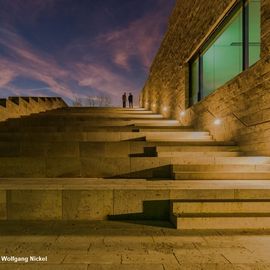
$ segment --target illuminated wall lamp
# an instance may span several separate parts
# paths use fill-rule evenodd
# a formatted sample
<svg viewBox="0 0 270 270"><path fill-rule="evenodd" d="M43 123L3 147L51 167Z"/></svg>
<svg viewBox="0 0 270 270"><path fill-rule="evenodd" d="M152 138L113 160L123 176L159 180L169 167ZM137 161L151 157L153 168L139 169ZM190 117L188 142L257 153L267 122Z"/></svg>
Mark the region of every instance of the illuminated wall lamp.
<svg viewBox="0 0 270 270"><path fill-rule="evenodd" d="M221 125L222 122L221 119L217 118L214 120L214 125L218 126Z"/></svg>
<svg viewBox="0 0 270 270"><path fill-rule="evenodd" d="M168 111L168 108L167 107L163 107L163 111L166 112Z"/></svg>
<svg viewBox="0 0 270 270"><path fill-rule="evenodd" d="M181 117L183 117L187 114L186 113L185 111L181 111L180 114Z"/></svg>

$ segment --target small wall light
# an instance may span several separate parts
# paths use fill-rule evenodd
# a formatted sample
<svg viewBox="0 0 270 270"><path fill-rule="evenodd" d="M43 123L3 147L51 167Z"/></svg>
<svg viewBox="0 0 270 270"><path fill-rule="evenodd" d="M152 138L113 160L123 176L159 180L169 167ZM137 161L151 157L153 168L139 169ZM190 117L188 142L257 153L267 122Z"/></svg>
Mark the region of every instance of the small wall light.
<svg viewBox="0 0 270 270"><path fill-rule="evenodd" d="M214 125L218 125L217 126L221 124L222 123L221 119L217 118L214 120Z"/></svg>
<svg viewBox="0 0 270 270"><path fill-rule="evenodd" d="M155 109L156 105L155 103L151 105L153 106L151 107L154 107Z"/></svg>
<svg viewBox="0 0 270 270"><path fill-rule="evenodd" d="M168 111L168 108L167 107L163 107L163 111L166 112Z"/></svg>
<svg viewBox="0 0 270 270"><path fill-rule="evenodd" d="M181 111L180 114L181 118L182 117L186 115L186 112L185 111Z"/></svg>

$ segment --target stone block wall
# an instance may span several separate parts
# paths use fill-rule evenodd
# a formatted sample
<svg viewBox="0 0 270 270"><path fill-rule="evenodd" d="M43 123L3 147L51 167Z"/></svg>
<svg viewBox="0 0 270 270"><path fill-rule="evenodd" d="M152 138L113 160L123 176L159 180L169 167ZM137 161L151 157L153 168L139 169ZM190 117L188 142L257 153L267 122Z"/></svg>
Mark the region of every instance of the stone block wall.
<svg viewBox="0 0 270 270"><path fill-rule="evenodd" d="M261 0L261 36L262 40L261 53L261 60L247 70L243 72L194 106L188 108L188 91L189 85L188 60L207 36L212 31L223 16L236 1L232 0L193 0L189 1L177 0L169 22L168 29L158 53L151 67L149 77L141 94L141 105L156 112L160 113L169 118L177 119L184 125L192 125L196 128L210 131L217 140L236 140L243 150L250 154L258 155L259 154L270 155L270 69L270 0ZM221 119L221 125L217 126L212 123L216 117ZM186 115L179 115L183 110Z"/></svg>
<svg viewBox="0 0 270 270"><path fill-rule="evenodd" d="M45 111L59 108L67 106L63 99L59 97L10 97L7 99L0 99L0 122L6 120L10 118L17 118L26 115L28 115Z"/></svg>

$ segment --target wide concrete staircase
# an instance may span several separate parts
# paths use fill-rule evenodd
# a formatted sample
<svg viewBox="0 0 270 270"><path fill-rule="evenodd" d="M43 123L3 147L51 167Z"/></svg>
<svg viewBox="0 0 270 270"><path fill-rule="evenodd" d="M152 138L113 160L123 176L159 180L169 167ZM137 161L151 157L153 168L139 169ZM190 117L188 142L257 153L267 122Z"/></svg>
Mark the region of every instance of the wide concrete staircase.
<svg viewBox="0 0 270 270"><path fill-rule="evenodd" d="M0 220L75 220L130 219L136 220L147 219L170 219L177 229L270 229L270 164L270 157L247 157L234 142L215 141L208 132L195 130L191 127L181 126L178 121L166 119L159 115L143 109L66 107L6 121L0 123Z"/></svg>

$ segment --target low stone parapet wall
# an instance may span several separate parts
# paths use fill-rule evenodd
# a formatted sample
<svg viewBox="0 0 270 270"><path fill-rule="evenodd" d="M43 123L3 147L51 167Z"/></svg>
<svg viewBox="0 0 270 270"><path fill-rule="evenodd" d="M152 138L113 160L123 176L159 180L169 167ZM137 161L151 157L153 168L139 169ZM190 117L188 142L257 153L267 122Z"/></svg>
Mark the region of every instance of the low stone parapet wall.
<svg viewBox="0 0 270 270"><path fill-rule="evenodd" d="M201 201L226 203L231 202L240 203L238 202L255 203L270 201L270 186L268 181L259 181L255 183L249 181L239 182L226 180L226 183L212 180L207 182L203 181L149 181L141 179L79 179L74 178L68 179L59 178L35 179L14 179L0 179L0 221L22 220L77 221L104 220L108 219L117 220L169 220L170 208L170 203L177 201L191 203ZM224 205L224 212L226 209L226 205Z"/></svg>
<svg viewBox="0 0 270 270"><path fill-rule="evenodd" d="M67 105L62 98L58 97L10 97L6 99L0 99L0 122L6 120L10 118L18 118L22 116L29 115L34 113L38 113L59 108L66 107Z"/></svg>

